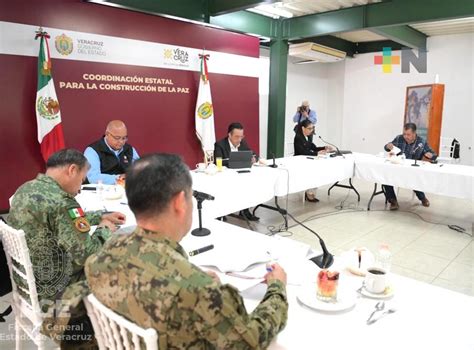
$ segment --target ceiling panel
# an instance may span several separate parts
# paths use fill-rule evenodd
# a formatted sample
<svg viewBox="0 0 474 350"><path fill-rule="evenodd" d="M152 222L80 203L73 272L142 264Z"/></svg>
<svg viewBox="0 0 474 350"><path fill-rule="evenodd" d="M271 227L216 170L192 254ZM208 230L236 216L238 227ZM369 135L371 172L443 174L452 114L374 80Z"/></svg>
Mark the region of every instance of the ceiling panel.
<svg viewBox="0 0 474 350"><path fill-rule="evenodd" d="M474 17L469 17L467 18L463 18L451 20L447 20L434 22L429 22L409 25L413 28L429 36L440 35L444 35L466 33L474 33Z"/></svg>
<svg viewBox="0 0 474 350"><path fill-rule="evenodd" d="M348 32L344 33L334 34L334 36L353 42L357 43L360 42L368 42L375 41L388 40L385 37L367 30L360 30L358 31Z"/></svg>
<svg viewBox="0 0 474 350"><path fill-rule="evenodd" d="M324 12L337 10L351 7L364 5L381 2L383 0L286 0L258 6L248 10L250 11L271 17L277 18L279 17L283 17L287 18Z"/></svg>

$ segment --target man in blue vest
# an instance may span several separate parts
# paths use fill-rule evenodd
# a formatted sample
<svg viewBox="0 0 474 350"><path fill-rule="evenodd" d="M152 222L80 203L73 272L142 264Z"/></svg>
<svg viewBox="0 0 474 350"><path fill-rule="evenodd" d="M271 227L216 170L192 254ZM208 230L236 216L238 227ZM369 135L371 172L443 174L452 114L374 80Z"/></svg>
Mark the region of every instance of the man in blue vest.
<svg viewBox="0 0 474 350"><path fill-rule="evenodd" d="M104 137L88 146L84 153L91 166L87 174L87 180L91 183L97 183L101 180L103 184L116 184L117 180L123 179L127 168L136 160L140 158L135 148L128 144L128 135L126 126L121 120L114 120L108 123Z"/></svg>

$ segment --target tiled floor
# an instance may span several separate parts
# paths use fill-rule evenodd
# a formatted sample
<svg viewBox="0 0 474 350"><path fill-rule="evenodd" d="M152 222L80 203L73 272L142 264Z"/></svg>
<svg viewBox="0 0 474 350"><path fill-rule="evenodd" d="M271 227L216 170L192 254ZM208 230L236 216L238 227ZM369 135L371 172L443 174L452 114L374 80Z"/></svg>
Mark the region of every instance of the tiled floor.
<svg viewBox="0 0 474 350"><path fill-rule="evenodd" d="M474 296L474 241L472 237L474 214L474 206L472 202L427 194L432 204L430 208L423 208L409 190L399 190L400 210L395 212L387 211L381 195L374 200L371 211L366 210L367 203L374 185L360 181L353 181L361 196L361 202L357 204L357 199L353 192L340 188L333 189L329 198L326 187L318 189L317 196L321 201L317 204L302 201L303 194L295 194L288 197L289 212L306 225L317 232L324 238L331 253L336 255L354 247L363 246L375 252L381 243L388 244L393 255L392 269L394 273L469 295ZM258 209L257 214L261 218L260 223L250 223L253 230L268 234L270 226L279 227L284 222L278 213L264 209ZM313 234L291 220L288 232L277 233L309 244L315 249L319 250L318 241ZM11 314L5 323L0 323L0 349L14 349L14 341L10 338L14 333L14 318ZM447 224L454 224L465 228L467 233L460 233L447 228ZM229 223L247 227L247 223L241 220L229 217ZM37 349L30 341L24 343L23 349ZM0 297L0 312L7 306ZM280 203L283 207L286 201L280 198ZM336 209L342 202L344 209ZM54 348L51 343L46 349Z"/></svg>
<svg viewBox="0 0 474 350"><path fill-rule="evenodd" d="M289 212L323 237L331 253L336 255L355 247L363 246L375 253L382 242L388 244L393 255L392 264L392 272L469 295L474 296L474 241L472 235L474 223L474 202L427 194L432 206L428 208L422 207L411 191L400 189L398 195L400 210L392 212L385 208L383 196L378 196L373 200L371 211L365 210L373 188L372 184L355 180L354 184L361 195L361 202L357 204L357 198L354 193L342 188L334 188L331 192L331 196L327 196L327 187L318 189L317 193L320 203L303 202L301 193L289 196L288 203ZM258 209L257 214L261 219L259 223L251 223L253 230L269 234L268 226L280 226L283 221L279 214L265 209ZM315 249L319 250L319 243L312 233L290 220L289 232L278 233L309 244ZM467 233L460 233L448 228L448 223L464 227ZM246 222L229 217L230 222L247 228ZM336 209L344 200L344 210ZM280 198L280 204L284 205L285 201Z"/></svg>

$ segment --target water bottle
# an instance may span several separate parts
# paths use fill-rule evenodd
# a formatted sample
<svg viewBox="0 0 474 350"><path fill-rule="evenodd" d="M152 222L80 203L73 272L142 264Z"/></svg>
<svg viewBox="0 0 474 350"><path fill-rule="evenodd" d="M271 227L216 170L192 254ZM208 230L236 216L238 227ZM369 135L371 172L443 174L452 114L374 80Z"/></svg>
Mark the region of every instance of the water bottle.
<svg viewBox="0 0 474 350"><path fill-rule="evenodd" d="M102 180L98 180L96 189L97 195L100 201L101 200L103 199L103 193L104 189L103 182Z"/></svg>
<svg viewBox="0 0 474 350"><path fill-rule="evenodd" d="M390 271L391 265L392 255L387 244L382 244L376 256L376 258L375 265L383 269L388 273Z"/></svg>

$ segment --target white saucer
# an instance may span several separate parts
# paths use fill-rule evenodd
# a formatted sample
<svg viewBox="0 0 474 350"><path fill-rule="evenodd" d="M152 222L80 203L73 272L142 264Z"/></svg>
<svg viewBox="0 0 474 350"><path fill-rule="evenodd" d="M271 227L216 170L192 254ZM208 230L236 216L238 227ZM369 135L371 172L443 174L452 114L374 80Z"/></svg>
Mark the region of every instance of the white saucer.
<svg viewBox="0 0 474 350"><path fill-rule="evenodd" d="M377 299L387 299L391 298L394 294L394 291L392 286L388 286L383 293L373 293L369 291L364 287L361 289L360 293L365 296L370 298Z"/></svg>
<svg viewBox="0 0 474 350"><path fill-rule="evenodd" d="M108 200L112 200L121 199L124 193L124 189L120 187L116 186L112 187L110 187L103 190L102 195L103 199Z"/></svg>
<svg viewBox="0 0 474 350"><path fill-rule="evenodd" d="M342 294L338 292L337 302L327 302L321 301L316 297L316 288L301 287L297 297L299 301L308 307L316 310L328 312L336 312L346 310L354 306L356 302L356 295L353 293L347 294L349 293Z"/></svg>

